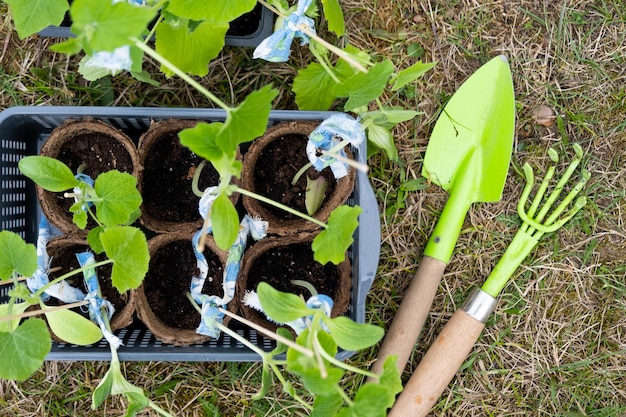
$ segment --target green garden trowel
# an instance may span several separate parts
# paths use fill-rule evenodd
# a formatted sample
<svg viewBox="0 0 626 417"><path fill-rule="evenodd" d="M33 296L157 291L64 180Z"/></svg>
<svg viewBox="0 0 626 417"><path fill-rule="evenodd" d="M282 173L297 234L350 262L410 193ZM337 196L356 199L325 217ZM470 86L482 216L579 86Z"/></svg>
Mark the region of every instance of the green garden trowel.
<svg viewBox="0 0 626 417"><path fill-rule="evenodd" d="M390 355L398 355L397 367L402 372L410 356L427 316L443 273L450 259L470 205L475 202L492 202L500 200L507 175L512 150L515 122L515 107L513 85L509 65L505 56L498 56L486 63L466 80L445 106L434 127L425 156L422 174L429 180L449 192L449 197L424 251L424 256L408 289L383 343L372 369L376 373L380 373L385 359Z"/></svg>
<svg viewBox="0 0 626 417"><path fill-rule="evenodd" d="M554 163L548 170L546 175L534 194L531 204L529 200L535 181L532 167L527 162L523 167L526 183L516 209L523 222L510 244L481 288L473 292L453 315L426 353L408 381L388 417L425 417L439 398L467 357L483 329L487 320L497 305L497 297L522 262L538 243L542 236L556 231L572 218L587 202L586 197L577 197L591 176L587 170L582 170L580 179L567 195L562 196L563 191L582 159L583 149L575 143L574 148L576 156L550 193L547 192L554 174L556 164L559 159L556 150L549 150L549 155Z"/></svg>

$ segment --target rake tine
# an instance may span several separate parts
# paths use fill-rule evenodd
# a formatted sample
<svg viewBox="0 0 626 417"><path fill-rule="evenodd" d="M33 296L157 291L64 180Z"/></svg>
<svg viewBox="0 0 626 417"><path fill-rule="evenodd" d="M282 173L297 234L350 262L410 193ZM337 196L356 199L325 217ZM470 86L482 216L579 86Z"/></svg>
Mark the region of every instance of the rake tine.
<svg viewBox="0 0 626 417"><path fill-rule="evenodd" d="M532 204L527 213L530 218L534 216L543 197L555 172L556 164L559 160L559 156L557 152L552 148L548 148L548 154L553 163L549 168L535 196ZM534 183L534 179L529 182Z"/></svg>
<svg viewBox="0 0 626 417"><path fill-rule="evenodd" d="M549 226L551 227L556 220L558 216L562 213L569 204L580 192L584 187L590 177L590 175L587 171L583 171L582 177L583 177L563 200L559 206L555 210L549 218L544 222L544 226ZM580 199L576 201L574 207L576 207L579 203ZM585 201L586 204L586 198Z"/></svg>
<svg viewBox="0 0 626 417"><path fill-rule="evenodd" d="M542 222L544 218L554 203L559 197L567 182L570 178L574 172L580 162L582 155L582 149L579 144L574 144L574 149L577 156L570 164L560 180L557 184L546 202L541 210L538 215L534 218L536 222Z"/></svg>

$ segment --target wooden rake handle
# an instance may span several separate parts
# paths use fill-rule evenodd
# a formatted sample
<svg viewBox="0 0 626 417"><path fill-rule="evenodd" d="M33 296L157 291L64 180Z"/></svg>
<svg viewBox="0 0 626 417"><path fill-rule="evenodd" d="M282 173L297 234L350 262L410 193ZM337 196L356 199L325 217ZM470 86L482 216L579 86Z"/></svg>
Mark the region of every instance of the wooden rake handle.
<svg viewBox="0 0 626 417"><path fill-rule="evenodd" d="M406 416L417 417L426 416L450 382L467 357L484 328L487 319L495 307L497 300L479 289L468 299L461 309L457 310L438 336L423 358L404 388L388 416L393 417L402 417Z"/></svg>
<svg viewBox="0 0 626 417"><path fill-rule="evenodd" d="M427 317L446 266L444 262L425 255L422 260L386 335L377 358L372 367L372 372L380 374L382 370L382 366L389 355L398 355L397 366L400 373L404 370Z"/></svg>

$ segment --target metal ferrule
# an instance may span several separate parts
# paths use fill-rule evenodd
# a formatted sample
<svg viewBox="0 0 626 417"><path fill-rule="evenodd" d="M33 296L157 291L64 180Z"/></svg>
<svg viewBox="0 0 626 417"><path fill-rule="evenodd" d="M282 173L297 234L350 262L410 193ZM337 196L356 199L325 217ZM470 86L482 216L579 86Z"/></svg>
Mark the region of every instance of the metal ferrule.
<svg viewBox="0 0 626 417"><path fill-rule="evenodd" d="M481 323L485 323L497 305L497 299L493 297L478 287L466 300L462 306L462 310Z"/></svg>

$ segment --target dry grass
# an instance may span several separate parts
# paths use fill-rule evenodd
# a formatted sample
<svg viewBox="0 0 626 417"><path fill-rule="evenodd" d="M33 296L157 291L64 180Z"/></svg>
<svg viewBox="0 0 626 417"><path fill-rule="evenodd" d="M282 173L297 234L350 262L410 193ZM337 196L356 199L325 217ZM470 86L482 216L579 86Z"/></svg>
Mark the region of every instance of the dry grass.
<svg viewBox="0 0 626 417"><path fill-rule="evenodd" d="M594 175L586 189L590 202L577 217L557 233L545 237L504 289L498 308L462 370L448 388L432 413L438 416L626 416L626 122L626 5L623 1L559 0L438 1L396 0L342 0L348 23L350 42L393 60L400 69L420 59L439 63L423 80L387 99L388 103L422 110L418 121L396 128L396 139L402 162L396 165L377 155L370 160L372 181L379 199L384 230L379 273L369 296L368 319L387 327L418 264L424 246L447 196L434 185L420 192L402 192L402 183L420 176L422 160L431 128L443 103L472 72L496 54L509 56L516 90L517 120L513 168L529 160L539 177L548 164L547 150L550 145L571 156L570 142L579 142L585 150L584 166ZM0 23L2 53L0 61L0 109L17 104L101 104L161 106L205 106L209 105L176 79L164 80L160 87L144 86L120 76L110 85L88 85L73 75L77 62L45 51L50 41L36 38L20 41L11 29L8 15ZM144 386L158 403L184 416L248 416L303 415L302 410L276 389L276 400L249 402L259 383L258 364L127 363L128 380ZM472 286L482 284L520 225L515 210L524 180L511 168L501 203L475 204L470 211L421 338L404 376L408 377L432 341ZM0 381L0 416L120 415L122 408L117 399L96 412L89 412L89 395L103 369L103 364L77 363L49 363L31 380L20 384ZM268 66L251 60L249 51L229 48L211 66L210 75L202 81L234 103L252 87L271 82L282 90L276 108L294 108L293 98L285 87L300 58L307 59L306 49L297 49L292 63ZM554 109L559 121L548 128L535 123L533 112L543 104ZM376 355L374 348L350 359L355 365L367 367ZM361 380L353 376L345 380L346 387L357 387Z"/></svg>

